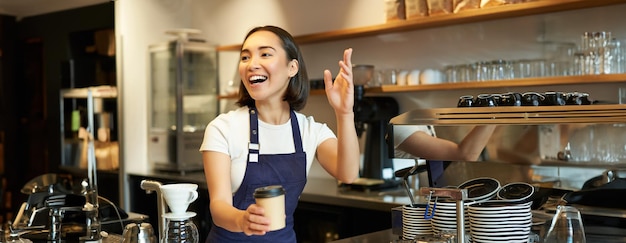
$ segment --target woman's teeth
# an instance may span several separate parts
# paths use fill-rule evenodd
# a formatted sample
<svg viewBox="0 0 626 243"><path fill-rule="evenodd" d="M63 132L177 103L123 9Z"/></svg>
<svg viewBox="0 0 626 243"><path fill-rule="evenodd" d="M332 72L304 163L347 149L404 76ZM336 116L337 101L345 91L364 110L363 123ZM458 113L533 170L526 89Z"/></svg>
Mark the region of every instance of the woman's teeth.
<svg viewBox="0 0 626 243"><path fill-rule="evenodd" d="M267 80L267 77L263 76L253 76L251 77L250 77L249 81L251 81L249 82L253 84L255 83L259 83L263 82Z"/></svg>

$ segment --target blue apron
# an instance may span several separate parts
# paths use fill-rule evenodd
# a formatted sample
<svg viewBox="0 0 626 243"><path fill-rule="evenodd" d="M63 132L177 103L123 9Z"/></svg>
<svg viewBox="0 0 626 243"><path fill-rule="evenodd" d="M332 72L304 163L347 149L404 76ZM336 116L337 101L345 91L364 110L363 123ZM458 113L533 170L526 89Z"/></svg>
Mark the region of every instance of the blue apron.
<svg viewBox="0 0 626 243"><path fill-rule="evenodd" d="M206 241L211 243L228 242L296 242L296 236L293 228L294 222L293 215L297 205L299 197L303 190L306 183L306 155L303 149L301 137L297 119L294 111L291 111L290 117L295 149L295 153L289 154L259 154L258 125L258 116L255 108L250 108L250 140L248 160L244 177L241 185L233 196L233 206L244 211L249 205L254 203L253 193L256 188L272 185L282 185L285 190L286 223L286 227L282 229L268 232L262 236L256 235L248 236L241 232L231 232L213 224Z"/></svg>

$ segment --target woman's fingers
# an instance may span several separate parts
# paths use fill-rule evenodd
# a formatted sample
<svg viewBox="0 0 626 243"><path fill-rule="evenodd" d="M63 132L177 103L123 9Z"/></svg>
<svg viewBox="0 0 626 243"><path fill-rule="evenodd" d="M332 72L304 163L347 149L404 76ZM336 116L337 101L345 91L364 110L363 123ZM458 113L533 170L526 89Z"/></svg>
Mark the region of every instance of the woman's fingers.
<svg viewBox="0 0 626 243"><path fill-rule="evenodd" d="M264 235L269 229L269 220L264 216L264 212L263 208L259 207L255 204L251 204L247 209L244 215L244 223L243 232L247 235Z"/></svg>
<svg viewBox="0 0 626 243"><path fill-rule="evenodd" d="M352 52L352 48L349 48L345 50L344 49L343 60L339 62L340 69L340 73L339 74L344 80L345 81L351 83L352 79L351 77L352 75L352 65L351 60Z"/></svg>

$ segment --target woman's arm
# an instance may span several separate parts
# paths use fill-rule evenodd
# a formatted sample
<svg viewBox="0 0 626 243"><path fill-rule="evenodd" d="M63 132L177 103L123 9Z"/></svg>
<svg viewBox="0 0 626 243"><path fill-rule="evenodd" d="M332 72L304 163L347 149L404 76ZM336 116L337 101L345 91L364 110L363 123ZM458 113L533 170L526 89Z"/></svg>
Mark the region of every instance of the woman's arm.
<svg viewBox="0 0 626 243"><path fill-rule="evenodd" d="M468 133L460 143L456 143L448 140L431 136L421 131L415 132L396 147L396 148L421 158L436 160L449 160L472 161L476 161L479 157L482 151L487 144L497 125L485 125L483 126L476 126Z"/></svg>
<svg viewBox="0 0 626 243"><path fill-rule="evenodd" d="M337 139L329 139L321 143L316 152L317 158L323 168L340 181L350 183L357 179L359 175L360 154L358 138L355 129L353 108L354 104L354 89L351 58L353 49L349 48L344 51L343 56L343 60L339 61L340 70L333 83L331 72L328 70L324 70L325 91L330 104L334 110L337 122Z"/></svg>
<svg viewBox="0 0 626 243"><path fill-rule="evenodd" d="M254 204L250 205L246 210L240 210L234 207L232 203L230 158L228 155L219 152L209 151L202 151L205 176L207 183L209 194L210 208L212 219L216 225L232 232L243 232L247 235L264 235L269 229L269 220L262 216L264 213L263 208L259 207Z"/></svg>

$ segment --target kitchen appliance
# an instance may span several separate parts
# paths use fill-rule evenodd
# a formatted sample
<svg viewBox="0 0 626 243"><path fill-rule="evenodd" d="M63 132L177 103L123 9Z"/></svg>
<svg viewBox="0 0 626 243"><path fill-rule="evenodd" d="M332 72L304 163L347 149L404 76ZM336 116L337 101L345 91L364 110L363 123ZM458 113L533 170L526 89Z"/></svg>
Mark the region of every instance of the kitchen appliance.
<svg viewBox="0 0 626 243"><path fill-rule="evenodd" d="M30 180L22 187L21 192L28 195L27 200L23 203L9 227L11 232L18 235L22 238L37 242L59 242L63 241L72 242L82 241L88 234L92 228L88 219L93 215L89 213L96 213L100 229L113 234L121 234L123 222L131 219L127 213L100 196L99 199L107 202L107 204L100 203L96 211L87 210L87 199L89 188L86 179L77 184L70 175L58 174L44 174Z"/></svg>
<svg viewBox="0 0 626 243"><path fill-rule="evenodd" d="M181 29L166 32L177 37L165 43L151 45L149 49L150 57L149 138L149 160L157 170L182 172L202 170L202 158L198 150L203 138L204 128L218 114L219 106L217 95L219 91L217 69L217 54L215 47L196 37L201 31L189 29Z"/></svg>
<svg viewBox="0 0 626 243"><path fill-rule="evenodd" d="M592 214L597 211L604 210L613 209L618 211L622 211L622 217L626 224L626 215L623 213L626 212L626 204L623 203L623 196L626 192L626 170L622 169L609 169L604 171L601 175L592 178L587 181L580 190L574 191L566 194L563 198L568 204L573 204L589 207L582 214ZM590 210L590 208L596 208L599 210Z"/></svg>
<svg viewBox="0 0 626 243"><path fill-rule="evenodd" d="M385 138L387 134L387 127L390 119L398 115L399 110L399 106L396 100L392 97L364 97L365 89L366 85L373 77L374 66L368 65L354 65L353 69L355 89L355 102L354 107L356 131L360 138L365 132L365 147L363 151L364 160L361 174L361 178L374 179L380 183L368 184L368 188L386 188L392 186L397 186L399 183L397 179L393 178L393 166L387 143Z"/></svg>

